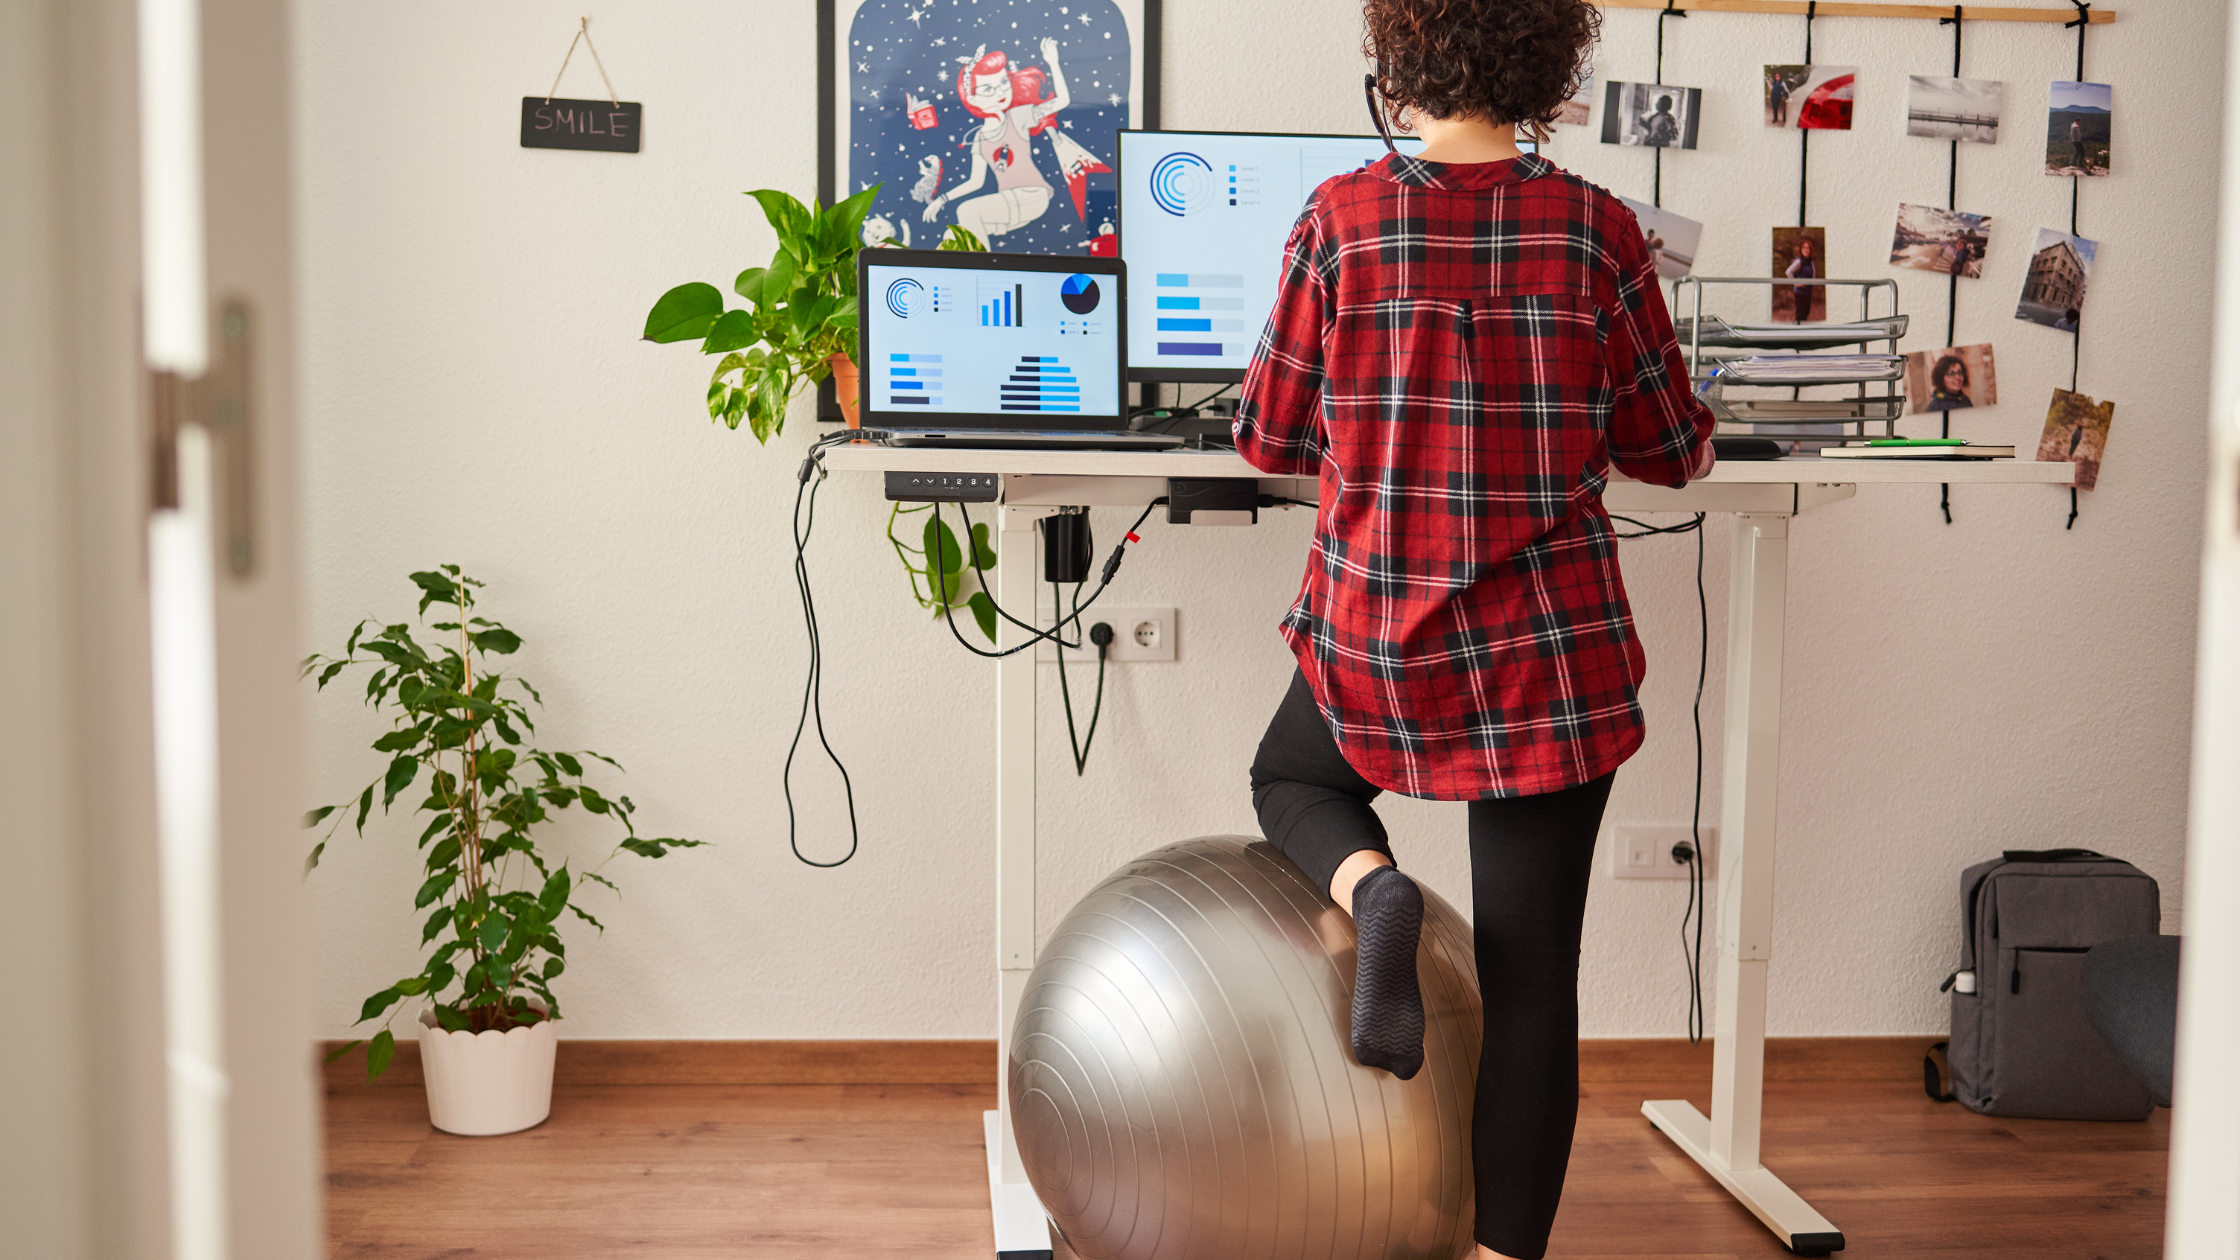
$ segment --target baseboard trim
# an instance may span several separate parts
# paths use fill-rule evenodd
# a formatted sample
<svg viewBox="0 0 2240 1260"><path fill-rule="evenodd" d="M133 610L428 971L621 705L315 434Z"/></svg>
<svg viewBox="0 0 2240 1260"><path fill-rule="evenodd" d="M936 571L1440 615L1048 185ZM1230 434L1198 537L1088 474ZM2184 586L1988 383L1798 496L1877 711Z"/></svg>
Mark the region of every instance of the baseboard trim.
<svg viewBox="0 0 2240 1260"><path fill-rule="evenodd" d="M1769 1081L1919 1081L1927 1049L1940 1038L1925 1035L1884 1037L1767 1037L1764 1078ZM1710 1078L1714 1046L1709 1037L1693 1046L1684 1038L1594 1039L1580 1041L1581 1082L1673 1081Z"/></svg>
<svg viewBox="0 0 2240 1260"><path fill-rule="evenodd" d="M555 1064L555 1085L697 1085L988 1084L996 1078L996 1042L988 1040L603 1040L561 1038ZM374 1084L418 1086L423 1080L417 1041L399 1041L392 1065ZM328 1087L366 1084L363 1047L324 1066L324 1081ZM345 1042L323 1042L322 1056Z"/></svg>
<svg viewBox="0 0 2240 1260"><path fill-rule="evenodd" d="M556 1062L556 1085L787 1085L892 1084L987 1085L997 1079L996 1042L987 1040L602 1040L562 1038ZM1926 1036L1768 1038L1765 1076L1768 1081L1919 1081L1922 1059L1937 1038ZM1708 1081L1714 1048L1708 1039L1692 1047L1684 1038L1661 1039L1587 1039L1580 1042L1580 1075L1586 1083ZM417 1041L402 1041L392 1066L375 1084L418 1087L423 1081ZM365 1085L362 1047L323 1067L326 1086ZM344 1042L329 1041L320 1046L322 1056Z"/></svg>

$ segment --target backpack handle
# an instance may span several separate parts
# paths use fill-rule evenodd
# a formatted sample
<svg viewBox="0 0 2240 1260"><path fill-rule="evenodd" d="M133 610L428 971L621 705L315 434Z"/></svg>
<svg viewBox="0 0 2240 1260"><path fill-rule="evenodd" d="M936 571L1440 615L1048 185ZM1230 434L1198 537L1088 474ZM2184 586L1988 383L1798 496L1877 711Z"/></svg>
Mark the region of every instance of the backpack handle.
<svg viewBox="0 0 2240 1260"><path fill-rule="evenodd" d="M2002 860L2008 862L2057 862L2087 860L2109 860L2103 855L2091 850L2079 848L2061 848L2045 850L2007 850L2002 852Z"/></svg>

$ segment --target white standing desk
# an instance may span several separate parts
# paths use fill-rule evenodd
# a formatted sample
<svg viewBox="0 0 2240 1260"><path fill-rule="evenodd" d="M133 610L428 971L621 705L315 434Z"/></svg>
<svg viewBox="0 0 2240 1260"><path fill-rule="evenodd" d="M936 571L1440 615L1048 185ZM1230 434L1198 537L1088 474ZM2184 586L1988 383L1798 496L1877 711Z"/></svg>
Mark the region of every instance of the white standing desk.
<svg viewBox="0 0 2240 1260"><path fill-rule="evenodd" d="M1764 1036L1772 916L1780 698L1790 517L1854 495L1860 484L2000 483L2070 485L2075 467L2070 463L1828 460L1811 458L1718 464L1705 478L1676 491L1614 477L1603 498L1613 512L1714 512L1734 515L1731 552L1717 940L1712 1111L1708 1118L1685 1100L1644 1101L1643 1114L1798 1254L1819 1255L1844 1247L1842 1232L1759 1163ZM1011 1030L1035 957L1036 652L1024 651L997 661L996 899L999 996L999 1109L984 1115L996 1251L1003 1260L1048 1259L1051 1247L1046 1217L1026 1178L1013 1137L1004 1082ZM833 472L993 473L1003 480L996 597L1008 608L1030 609L1036 583L1034 522L1064 506L1142 507L1163 493L1169 477L1255 477L1264 493L1311 501L1318 486L1313 478L1267 478L1229 452L955 451L848 444L828 449L824 463ZM1027 632L1000 622L998 647L1017 646Z"/></svg>

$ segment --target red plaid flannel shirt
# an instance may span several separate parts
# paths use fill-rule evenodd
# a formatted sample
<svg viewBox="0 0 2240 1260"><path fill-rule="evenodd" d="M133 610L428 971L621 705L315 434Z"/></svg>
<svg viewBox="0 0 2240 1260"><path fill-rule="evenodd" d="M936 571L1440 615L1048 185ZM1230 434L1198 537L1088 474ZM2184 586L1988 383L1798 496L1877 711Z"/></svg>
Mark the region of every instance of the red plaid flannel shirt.
<svg viewBox="0 0 2240 1260"><path fill-rule="evenodd" d="M1634 479L1674 487L1709 470L1712 415L1694 397L1637 220L1615 197L1529 154L1507 162L1450 166L1397 155L1322 184L1291 234L1277 302L1245 380L1234 432L1243 458L1269 474L1320 475L1320 511L1301 592L1281 627L1347 760L1374 784L1412 796L1460 800L1548 793L1605 775L1632 754L1644 738L1636 689L1645 672L1600 495L1613 465Z"/></svg>

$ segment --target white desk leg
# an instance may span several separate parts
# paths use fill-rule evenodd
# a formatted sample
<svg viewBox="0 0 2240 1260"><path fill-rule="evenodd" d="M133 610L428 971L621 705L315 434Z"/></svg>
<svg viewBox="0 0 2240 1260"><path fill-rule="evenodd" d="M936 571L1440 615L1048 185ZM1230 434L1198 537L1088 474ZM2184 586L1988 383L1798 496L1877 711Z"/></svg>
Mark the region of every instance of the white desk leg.
<svg viewBox="0 0 2240 1260"><path fill-rule="evenodd" d="M1799 1255L1824 1255L1845 1245L1841 1232L1761 1165L1759 1147L1763 1082L1767 974L1773 902L1779 731L1789 517L1782 515L1736 515L1732 537L1721 847L1724 853L1719 879L1712 1113L1708 1119L1684 1100L1646 1100L1642 1112Z"/></svg>
<svg viewBox="0 0 2240 1260"><path fill-rule="evenodd" d="M998 1055L999 1110L984 1113L996 1251L1001 1260L1050 1260L1051 1244L1047 1216L1026 1177L1014 1137L1006 1080L1011 1032L1035 957L1035 855L1036 653L1028 649L997 661L997 786L996 939L999 974ZM1036 522L1049 508L1001 507L995 596L1002 605L1028 621L1036 586ZM999 620L998 647L1014 647L1026 639L1026 631Z"/></svg>

